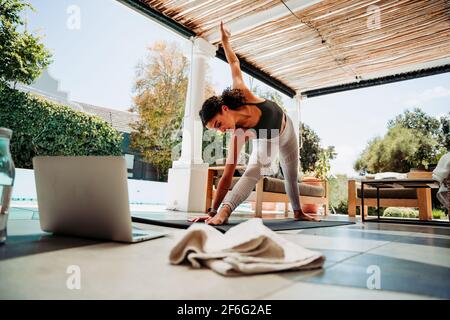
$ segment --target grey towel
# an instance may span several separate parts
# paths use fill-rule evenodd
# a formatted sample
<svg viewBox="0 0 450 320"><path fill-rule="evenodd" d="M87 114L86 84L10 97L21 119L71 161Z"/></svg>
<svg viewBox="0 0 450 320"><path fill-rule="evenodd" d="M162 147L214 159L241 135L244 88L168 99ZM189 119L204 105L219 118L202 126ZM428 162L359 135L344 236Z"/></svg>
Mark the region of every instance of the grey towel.
<svg viewBox="0 0 450 320"><path fill-rule="evenodd" d="M169 259L171 264L189 263L195 268L208 267L216 272L225 276L273 272L287 270L301 270L321 268L325 259L320 253L306 249L289 241L265 226L260 218L253 218L230 229L224 234L213 227L202 223L197 223L190 226L171 251Z"/></svg>

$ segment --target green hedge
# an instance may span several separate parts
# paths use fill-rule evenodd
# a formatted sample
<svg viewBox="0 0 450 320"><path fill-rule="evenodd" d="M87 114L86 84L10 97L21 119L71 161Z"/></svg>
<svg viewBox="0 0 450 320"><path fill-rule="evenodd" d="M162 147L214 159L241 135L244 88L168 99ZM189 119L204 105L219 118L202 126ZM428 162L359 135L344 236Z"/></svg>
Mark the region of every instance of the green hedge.
<svg viewBox="0 0 450 320"><path fill-rule="evenodd" d="M391 217L412 218L419 218L419 212L417 209L409 208L404 208L390 207L385 210L383 217L384 216ZM433 219L447 219L446 214L443 210L435 209L433 209L432 212Z"/></svg>
<svg viewBox="0 0 450 320"><path fill-rule="evenodd" d="M13 130L13 137L11 143L11 150L15 165L20 168L32 168L32 157L37 156L53 156L122 155L121 149L122 135L107 123L99 118L76 111L66 106L60 105L37 96L0 85L0 127L6 127Z"/></svg>
<svg viewBox="0 0 450 320"><path fill-rule="evenodd" d="M410 218L418 218L419 216L418 210L412 208L392 207L388 207L384 212L383 216L388 217Z"/></svg>

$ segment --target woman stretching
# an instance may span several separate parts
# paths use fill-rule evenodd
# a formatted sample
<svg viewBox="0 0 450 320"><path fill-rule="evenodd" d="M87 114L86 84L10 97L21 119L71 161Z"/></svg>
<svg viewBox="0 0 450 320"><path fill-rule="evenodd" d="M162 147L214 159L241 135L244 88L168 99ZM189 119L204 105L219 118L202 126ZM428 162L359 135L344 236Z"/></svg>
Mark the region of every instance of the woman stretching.
<svg viewBox="0 0 450 320"><path fill-rule="evenodd" d="M302 212L299 199L298 176L299 149L297 139L292 121L275 102L255 96L244 83L239 61L232 49L229 42L230 32L221 24L221 38L226 57L231 69L233 84L233 88L225 90L221 96L213 96L205 101L199 114L204 126L211 129L223 132L232 129L232 134L224 172L219 182L213 203L213 207L208 210L209 218L205 219L207 224L217 225L226 223L231 214L251 193L262 174L262 169L269 164L279 151L280 155L280 162L284 177L285 188L294 211L294 218L298 220L319 220ZM237 163L237 157L242 147L248 139L252 139L253 149L245 171L231 191L229 190ZM217 212L221 203L221 210Z"/></svg>

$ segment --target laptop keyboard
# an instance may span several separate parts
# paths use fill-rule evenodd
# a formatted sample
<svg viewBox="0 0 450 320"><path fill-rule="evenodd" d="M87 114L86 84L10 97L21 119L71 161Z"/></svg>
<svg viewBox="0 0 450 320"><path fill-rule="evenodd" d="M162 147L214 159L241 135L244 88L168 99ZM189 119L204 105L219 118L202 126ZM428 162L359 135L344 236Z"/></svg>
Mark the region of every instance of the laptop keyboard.
<svg viewBox="0 0 450 320"><path fill-rule="evenodd" d="M147 233L137 232L133 232L132 235L134 237L145 236L149 234Z"/></svg>
<svg viewBox="0 0 450 320"><path fill-rule="evenodd" d="M165 234L159 232L147 230L133 229L132 232L132 236L133 238L140 237L159 237L165 235Z"/></svg>

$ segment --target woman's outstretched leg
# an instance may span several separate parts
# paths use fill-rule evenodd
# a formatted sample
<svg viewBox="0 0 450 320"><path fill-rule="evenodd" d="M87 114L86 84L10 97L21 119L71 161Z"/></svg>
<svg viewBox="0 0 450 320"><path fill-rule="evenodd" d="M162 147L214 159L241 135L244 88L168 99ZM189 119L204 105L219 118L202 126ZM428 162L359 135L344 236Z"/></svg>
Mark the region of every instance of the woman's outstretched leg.
<svg viewBox="0 0 450 320"><path fill-rule="evenodd" d="M299 195L298 181L299 163L299 152L298 143L292 121L287 115L286 120L286 125L285 130L280 137L279 145L280 155L280 164L283 171L284 181L286 193L288 194L294 213L294 219L299 220L316 221L320 221L319 218L305 214L302 210L301 207Z"/></svg>
<svg viewBox="0 0 450 320"><path fill-rule="evenodd" d="M256 184L259 180L261 176L261 166L259 162L252 163L250 160L247 168L244 173L239 179L231 191L230 189L222 202L222 206L218 213L213 217L209 218L206 223L214 225L222 224L227 222L228 218L235 209L244 201L245 201L253 190Z"/></svg>

